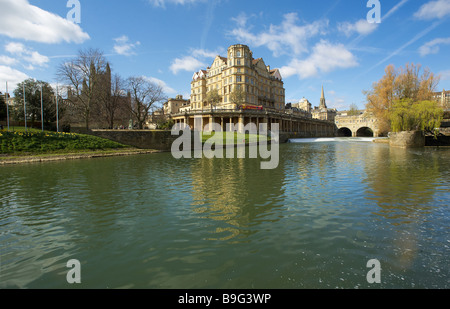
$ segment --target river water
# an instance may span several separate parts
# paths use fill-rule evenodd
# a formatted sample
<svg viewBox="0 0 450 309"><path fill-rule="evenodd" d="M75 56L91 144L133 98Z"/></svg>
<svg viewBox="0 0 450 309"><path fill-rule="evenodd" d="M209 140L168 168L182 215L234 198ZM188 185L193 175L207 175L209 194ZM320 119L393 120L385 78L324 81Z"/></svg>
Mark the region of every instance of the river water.
<svg viewBox="0 0 450 309"><path fill-rule="evenodd" d="M65 263L76 258L81 264L81 288L220 289L386 288L449 288L450 218L450 148L392 149L387 145L373 143L369 139L345 139L297 140L280 146L280 163L276 170L261 170L259 159L174 159L169 153L0 167L0 288L71 288L65 277L71 269ZM367 261L377 259L381 265L381 283L369 283Z"/></svg>

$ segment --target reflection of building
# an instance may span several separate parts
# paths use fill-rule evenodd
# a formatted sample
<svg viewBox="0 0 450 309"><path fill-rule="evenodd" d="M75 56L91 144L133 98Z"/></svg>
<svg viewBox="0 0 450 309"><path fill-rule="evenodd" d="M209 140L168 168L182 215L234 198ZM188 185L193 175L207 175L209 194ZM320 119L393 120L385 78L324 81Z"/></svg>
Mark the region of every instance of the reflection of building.
<svg viewBox="0 0 450 309"><path fill-rule="evenodd" d="M324 92L323 85L322 87L322 91L321 96L320 103L319 107L315 107L312 111L312 115L313 119L317 119L327 121L334 122L337 113L336 109L331 109L327 108Z"/></svg>
<svg viewBox="0 0 450 309"><path fill-rule="evenodd" d="M228 58L217 56L211 66L204 70L195 73L191 85L191 110L200 110L210 107L207 97L208 93L216 90L221 98L219 103L214 106L218 109L235 109L242 104L248 104L260 106L269 109L283 111L285 106L285 95L284 84L280 73L278 69L272 69L264 63L263 58L254 59L253 55L248 46L239 44L229 47L228 52ZM238 103L233 93L237 90L241 90L242 96Z"/></svg>
<svg viewBox="0 0 450 309"><path fill-rule="evenodd" d="M436 100L444 110L450 110L450 91L446 91L444 90L441 92L435 92L433 95L434 99L436 99Z"/></svg>
<svg viewBox="0 0 450 309"><path fill-rule="evenodd" d="M232 240L239 241L239 237L246 237L254 228L263 223L264 214L272 213L278 207L283 207L272 200L274 196L283 196L285 189L284 183L286 175L283 169L276 169L271 174L260 169L260 159L211 160L202 158L183 173L192 183L186 183L186 188L192 191L192 211L200 215L201 220L206 220L211 235L210 239L225 241ZM241 148L236 150L236 157L241 150L245 153L250 149ZM269 218L272 224L279 220L278 218ZM282 166L284 158L279 157ZM173 175L178 179L180 175Z"/></svg>

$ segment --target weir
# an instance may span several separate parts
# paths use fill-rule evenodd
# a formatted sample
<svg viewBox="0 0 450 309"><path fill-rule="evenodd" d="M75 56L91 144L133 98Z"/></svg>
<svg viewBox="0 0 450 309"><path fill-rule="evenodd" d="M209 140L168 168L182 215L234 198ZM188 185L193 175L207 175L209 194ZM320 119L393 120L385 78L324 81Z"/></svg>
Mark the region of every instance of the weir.
<svg viewBox="0 0 450 309"><path fill-rule="evenodd" d="M372 142L378 138L362 137L356 137L352 138L348 137L338 137L336 138L310 138L294 139L290 139L289 138L288 143L319 143L332 142L336 143L351 142Z"/></svg>

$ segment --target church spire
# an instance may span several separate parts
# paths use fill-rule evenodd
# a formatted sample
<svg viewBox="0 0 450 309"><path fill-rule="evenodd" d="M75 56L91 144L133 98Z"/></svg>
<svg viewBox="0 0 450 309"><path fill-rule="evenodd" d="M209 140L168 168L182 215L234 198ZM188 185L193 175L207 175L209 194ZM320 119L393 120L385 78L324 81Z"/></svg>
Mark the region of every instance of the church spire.
<svg viewBox="0 0 450 309"><path fill-rule="evenodd" d="M320 103L320 108L322 108L326 109L327 107L326 105L326 101L324 93L324 88L322 84L322 89Z"/></svg>

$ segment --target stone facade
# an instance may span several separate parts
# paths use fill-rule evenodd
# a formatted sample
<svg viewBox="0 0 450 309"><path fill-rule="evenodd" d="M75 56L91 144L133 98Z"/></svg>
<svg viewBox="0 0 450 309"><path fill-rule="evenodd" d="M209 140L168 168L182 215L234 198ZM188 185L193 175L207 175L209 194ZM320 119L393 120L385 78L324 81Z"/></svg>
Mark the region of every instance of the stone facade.
<svg viewBox="0 0 450 309"><path fill-rule="evenodd" d="M377 119L370 113L363 111L358 115L350 116L345 113L341 113L335 117L335 123L338 129L338 135L341 136L352 136L350 137L367 136L366 129L370 129L373 133L373 137L379 137L380 135Z"/></svg>
<svg viewBox="0 0 450 309"><path fill-rule="evenodd" d="M425 141L426 139L423 131L403 131L405 132L391 133L390 133L389 137L390 145L391 147L410 148L415 148L424 147L425 145Z"/></svg>
<svg viewBox="0 0 450 309"><path fill-rule="evenodd" d="M213 108L231 110L236 109L243 105L261 106L265 109L283 111L285 107L285 90L281 75L278 69L272 69L264 63L262 58L254 59L253 55L248 46L239 44L228 47L227 57L217 56L212 65L205 70L200 70L194 74L191 84L191 110L196 111L211 108L210 104L207 99L207 94L216 89L222 100ZM243 90L243 98L241 102L234 102L232 94L237 89Z"/></svg>
<svg viewBox="0 0 450 309"><path fill-rule="evenodd" d="M323 120L324 121L335 122L335 118L337 114L337 110L335 109L329 109L326 104L326 102L323 85L322 88L320 103L319 107L315 107L311 112L312 114L312 118L315 119Z"/></svg>
<svg viewBox="0 0 450 309"><path fill-rule="evenodd" d="M141 149L150 149L164 151L170 151L173 143L180 136L172 136L171 131L138 130L91 130L88 134L111 140L126 145L135 147Z"/></svg>
<svg viewBox="0 0 450 309"><path fill-rule="evenodd" d="M435 92L433 95L434 98L444 110L449 111L450 111L450 91L445 91L445 89L441 92Z"/></svg>
<svg viewBox="0 0 450 309"><path fill-rule="evenodd" d="M185 112L186 108L190 109L190 100L185 100L182 95L179 95L175 97L177 98L170 98L163 106L164 114L166 115L177 114L181 112Z"/></svg>

